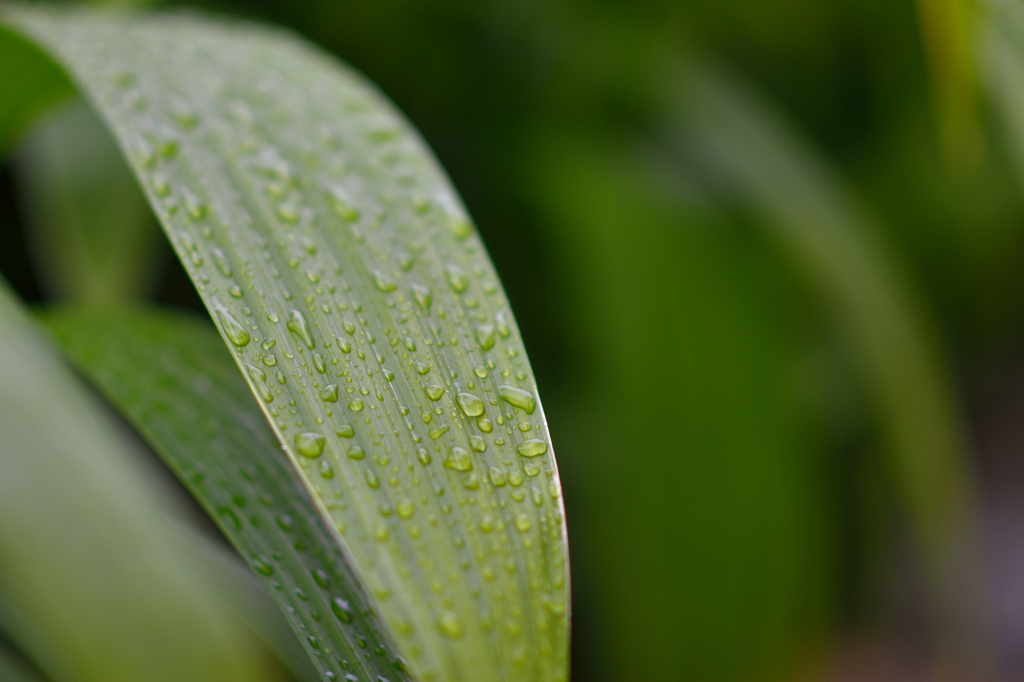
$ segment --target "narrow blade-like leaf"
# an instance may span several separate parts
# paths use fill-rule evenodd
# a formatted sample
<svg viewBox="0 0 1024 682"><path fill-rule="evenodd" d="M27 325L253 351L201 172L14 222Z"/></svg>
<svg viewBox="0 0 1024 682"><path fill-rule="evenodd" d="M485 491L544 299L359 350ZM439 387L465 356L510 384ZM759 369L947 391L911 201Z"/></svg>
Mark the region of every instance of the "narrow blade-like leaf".
<svg viewBox="0 0 1024 682"><path fill-rule="evenodd" d="M58 308L44 317L67 356L138 429L160 454L253 568L287 617L305 649L325 679L340 679L353 673L361 680L376 680L379 675L396 682L403 677L395 645L388 640L365 595L272 432L214 329L191 316L149 309Z"/></svg>
<svg viewBox="0 0 1024 682"><path fill-rule="evenodd" d="M256 682L273 679L274 670L254 655L249 638L211 597L209 587L191 559L178 551L158 495L140 471L126 440L120 436L97 404L58 359L0 281L0 471L0 598L6 631L47 676L56 681L90 681L179 680Z"/></svg>
<svg viewBox="0 0 1024 682"><path fill-rule="evenodd" d="M372 87L336 61L282 32L168 14L127 18L86 12L9 8L3 15L52 53L102 113L119 141L178 253L287 453L412 663L415 675L424 680L563 680L567 673L568 565L559 480L542 407L518 330L485 249L442 171L408 124ZM528 250L516 276L531 276Z"/></svg>

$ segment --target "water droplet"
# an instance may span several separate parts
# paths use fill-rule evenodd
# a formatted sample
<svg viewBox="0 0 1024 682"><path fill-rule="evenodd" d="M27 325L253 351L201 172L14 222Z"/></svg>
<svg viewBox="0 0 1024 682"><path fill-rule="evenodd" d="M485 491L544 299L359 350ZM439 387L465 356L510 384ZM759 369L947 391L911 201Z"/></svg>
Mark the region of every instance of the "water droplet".
<svg viewBox="0 0 1024 682"><path fill-rule="evenodd" d="M491 420L485 417L478 420L477 424L481 431L488 433L492 432L493 426Z"/></svg>
<svg viewBox="0 0 1024 682"><path fill-rule="evenodd" d="M412 518L415 512L415 507L413 501L407 498L401 498L396 505L396 510L399 517L405 519Z"/></svg>
<svg viewBox="0 0 1024 682"><path fill-rule="evenodd" d="M296 434L294 440L296 449L298 453L306 457L313 458L319 457L322 453L324 449L326 439L322 434L310 432Z"/></svg>
<svg viewBox="0 0 1024 682"><path fill-rule="evenodd" d="M398 252L397 256L399 261L400 267L405 271L410 270L413 265L415 261L414 257L404 252Z"/></svg>
<svg viewBox="0 0 1024 682"><path fill-rule="evenodd" d="M531 521L528 515L524 513L520 513L515 517L514 522L515 526L522 532L530 531L531 525Z"/></svg>
<svg viewBox="0 0 1024 682"><path fill-rule="evenodd" d="M336 384L330 384L323 388L320 393L320 397L323 401L334 403L338 401L338 388Z"/></svg>
<svg viewBox="0 0 1024 682"><path fill-rule="evenodd" d="M485 408L483 400L472 394L463 392L457 394L456 401L468 417L478 417L484 414ZM435 400L439 398L440 393L437 398L430 397Z"/></svg>
<svg viewBox="0 0 1024 682"><path fill-rule="evenodd" d="M518 486L523 483L523 479L521 475L518 471L513 471L508 474L508 481L514 486Z"/></svg>
<svg viewBox="0 0 1024 682"><path fill-rule="evenodd" d="M297 207L289 203L281 203L277 209L277 215L282 220L289 223L296 223L299 219L299 212Z"/></svg>
<svg viewBox="0 0 1024 682"><path fill-rule="evenodd" d="M301 311L295 310L291 310L289 314L289 319L287 323L287 328L301 337L309 349L313 349L315 346L313 338L311 334L305 318Z"/></svg>
<svg viewBox="0 0 1024 682"><path fill-rule="evenodd" d="M315 581L320 587L324 589L328 589L330 585L329 577L327 573L321 568L314 569L313 576Z"/></svg>
<svg viewBox="0 0 1024 682"><path fill-rule="evenodd" d="M343 326L347 333L351 335L355 333L355 326L350 320L346 320L343 322Z"/></svg>
<svg viewBox="0 0 1024 682"><path fill-rule="evenodd" d="M223 276L227 277L231 277L233 273L232 269L223 251L218 248L212 248L211 253L216 266Z"/></svg>
<svg viewBox="0 0 1024 682"><path fill-rule="evenodd" d="M452 446L449 450L448 455L444 463L445 467L459 471L466 472L471 470L473 465L469 454L465 449L458 446Z"/></svg>
<svg viewBox="0 0 1024 682"><path fill-rule="evenodd" d="M432 384L427 386L425 390L426 393L429 398L434 401L440 400L444 392L444 390L441 386Z"/></svg>
<svg viewBox="0 0 1024 682"><path fill-rule="evenodd" d="M411 287L414 297L417 302L424 311L428 313L432 302L432 294L429 288L414 283Z"/></svg>
<svg viewBox="0 0 1024 682"><path fill-rule="evenodd" d="M482 379L486 379L488 375L487 369L482 366L477 366L473 369L476 376Z"/></svg>
<svg viewBox="0 0 1024 682"><path fill-rule="evenodd" d="M349 458L358 460L365 458L365 453L362 447L357 444L352 444L347 450L346 454Z"/></svg>
<svg viewBox="0 0 1024 682"><path fill-rule="evenodd" d="M413 339L409 337L404 337L404 342L405 346L408 351L413 352L417 349L416 345Z"/></svg>
<svg viewBox="0 0 1024 682"><path fill-rule="evenodd" d="M222 329L230 341L236 346L243 347L250 342L250 338L249 334L246 330L232 315L229 310L214 299L212 304L216 313L216 317L220 320Z"/></svg>
<svg viewBox="0 0 1024 682"><path fill-rule="evenodd" d="M492 466L489 470L489 474L492 485L496 487L504 486L506 482L506 478L504 473L496 467Z"/></svg>
<svg viewBox="0 0 1024 682"><path fill-rule="evenodd" d="M469 439L472 449L477 452L482 452L486 451L487 446L485 440L480 436L476 435L472 435Z"/></svg>
<svg viewBox="0 0 1024 682"><path fill-rule="evenodd" d="M482 350L488 350L494 347L495 343L495 331L493 325L483 325L476 328L476 336Z"/></svg>
<svg viewBox="0 0 1024 682"><path fill-rule="evenodd" d="M354 430L352 426L348 424L343 424L337 428L336 433L338 436L343 437L350 438L354 436Z"/></svg>
<svg viewBox="0 0 1024 682"><path fill-rule="evenodd" d="M320 462L318 469L320 474L323 478L330 479L334 478L334 470L329 461L325 459Z"/></svg>
<svg viewBox="0 0 1024 682"><path fill-rule="evenodd" d="M537 475L540 471L539 467L532 464L526 464L524 467L524 471L528 476L532 477Z"/></svg>
<svg viewBox="0 0 1024 682"><path fill-rule="evenodd" d="M263 359L264 364L268 366L276 366L277 363L276 356L272 354L266 354Z"/></svg>
<svg viewBox="0 0 1024 682"><path fill-rule="evenodd" d="M382 371L386 380L391 383L395 378L395 374L387 368L383 368Z"/></svg>
<svg viewBox="0 0 1024 682"><path fill-rule="evenodd" d="M416 458L425 465L429 464L433 461L430 457L430 453L428 452L426 448L421 448L416 451Z"/></svg>
<svg viewBox="0 0 1024 682"><path fill-rule="evenodd" d="M527 391L506 385L499 386L499 394L504 401L514 406L522 409L528 414L532 414L536 408L536 400L533 394Z"/></svg>
<svg viewBox="0 0 1024 682"><path fill-rule="evenodd" d="M352 611L347 601L337 596L333 596L331 603L331 608L336 617L344 623L352 623Z"/></svg>
<svg viewBox="0 0 1024 682"><path fill-rule="evenodd" d="M462 269L455 265L451 264L445 267L445 273L447 280L454 291L459 293L463 292L468 288L469 282L468 278Z"/></svg>
<svg viewBox="0 0 1024 682"><path fill-rule="evenodd" d="M243 294L242 290L238 285L234 285L229 288L229 295L234 298L241 298Z"/></svg>
<svg viewBox="0 0 1024 682"><path fill-rule="evenodd" d="M352 410L357 412L364 410L364 404L362 400L358 398L354 398L349 401L348 407Z"/></svg>
<svg viewBox="0 0 1024 682"><path fill-rule="evenodd" d="M372 469L367 469L365 472L365 478L368 484L371 488L375 489L379 488L379 481L377 477Z"/></svg>
<svg viewBox="0 0 1024 682"><path fill-rule="evenodd" d="M511 332L506 319L506 315L504 311L501 311L495 317L495 325L499 334L504 338L508 338L510 336Z"/></svg>
<svg viewBox="0 0 1024 682"><path fill-rule="evenodd" d="M517 448L517 453L524 457L536 457L545 454L549 448L545 441L537 439L531 439L521 442Z"/></svg>
<svg viewBox="0 0 1024 682"><path fill-rule="evenodd" d="M269 559L262 555L253 555L251 561L253 568L259 573L266 576L272 575L274 571L270 564Z"/></svg>
<svg viewBox="0 0 1024 682"><path fill-rule="evenodd" d="M340 187L335 186L330 189L330 194L333 206L340 217L349 222L356 221L359 217L359 212L353 205L346 192Z"/></svg>
<svg viewBox="0 0 1024 682"><path fill-rule="evenodd" d="M416 370L419 375L425 375L430 372L430 367L422 363L416 363Z"/></svg>
<svg viewBox="0 0 1024 682"><path fill-rule="evenodd" d="M253 381L262 398L267 402L271 402L274 398L273 394L265 384L266 378L266 373L261 369L252 365L246 364L247 372Z"/></svg>
<svg viewBox="0 0 1024 682"><path fill-rule="evenodd" d="M452 611L446 610L440 612L438 620L438 626L440 631L446 636L457 639L463 637L463 626L457 614Z"/></svg>
<svg viewBox="0 0 1024 682"><path fill-rule="evenodd" d="M380 291L385 292L395 291L398 287L397 283L392 280L379 270L375 270L373 274L375 284Z"/></svg>
<svg viewBox="0 0 1024 682"><path fill-rule="evenodd" d="M337 340L338 346L342 352L346 353L350 353L352 349L351 344L348 340L340 337Z"/></svg>
<svg viewBox="0 0 1024 682"><path fill-rule="evenodd" d="M323 358L318 352L314 356L314 363L316 368L318 372L322 374L326 372L327 368L326 363Z"/></svg>

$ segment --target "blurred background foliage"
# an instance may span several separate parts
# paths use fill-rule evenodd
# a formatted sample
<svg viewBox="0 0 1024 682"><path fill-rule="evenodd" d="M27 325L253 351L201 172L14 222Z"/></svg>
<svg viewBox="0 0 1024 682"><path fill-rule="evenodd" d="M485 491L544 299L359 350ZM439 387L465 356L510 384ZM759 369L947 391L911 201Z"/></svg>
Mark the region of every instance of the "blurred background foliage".
<svg viewBox="0 0 1024 682"><path fill-rule="evenodd" d="M290 26L366 73L409 116L441 159L474 216L513 303L549 412L564 483L573 574L573 678L579 681L1024 679L1024 175L1024 15L1016 0L840 0L599 1L527 0L239 0L205 3L206 9ZM163 244L111 145L84 106L73 103L53 111L25 135L0 168L0 270L28 301L152 299L201 310L188 278Z"/></svg>

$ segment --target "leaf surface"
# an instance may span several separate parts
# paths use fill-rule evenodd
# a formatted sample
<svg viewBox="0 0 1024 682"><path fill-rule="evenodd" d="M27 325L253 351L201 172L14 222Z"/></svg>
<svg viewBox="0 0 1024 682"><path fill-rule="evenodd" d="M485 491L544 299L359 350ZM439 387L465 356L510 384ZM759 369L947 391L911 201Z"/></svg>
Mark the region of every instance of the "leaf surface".
<svg viewBox="0 0 1024 682"><path fill-rule="evenodd" d="M147 439L239 551L283 611L317 670L328 679L354 674L360 679L376 680L379 675L396 682L403 677L393 643L388 641L379 618L370 612L370 604L296 474L214 329L191 315L144 308L67 307L49 311L44 318L67 356Z"/></svg>
<svg viewBox="0 0 1024 682"><path fill-rule="evenodd" d="M274 679L274 669L261 660L244 631L217 602L196 563L179 551L162 497L140 469L130 446L92 397L60 361L4 284L0 282L0 467L0 607L5 631L45 674L55 682L161 680L268 681Z"/></svg>
<svg viewBox="0 0 1024 682"><path fill-rule="evenodd" d="M422 141L379 93L337 61L281 31L179 15L128 16L10 7L3 15L55 56L106 119L293 466L412 664L414 676L424 680L563 680L567 674L568 558L558 475L542 406L521 339L493 266L460 201ZM530 276L530 254L525 249L522 269L513 276Z"/></svg>

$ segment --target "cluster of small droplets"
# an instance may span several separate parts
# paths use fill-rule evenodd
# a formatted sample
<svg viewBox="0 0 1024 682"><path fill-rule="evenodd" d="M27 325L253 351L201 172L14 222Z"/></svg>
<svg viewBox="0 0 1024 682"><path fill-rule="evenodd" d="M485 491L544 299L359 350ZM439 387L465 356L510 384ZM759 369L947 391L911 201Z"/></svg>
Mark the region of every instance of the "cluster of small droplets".
<svg viewBox="0 0 1024 682"><path fill-rule="evenodd" d="M96 86L163 225L286 450L330 518L417 671L427 682L445 673L438 646L456 647L471 665L511 666L515 679L561 678L566 666L567 557L558 476L531 370L505 297L484 249L447 181L417 138L366 85L337 66L284 43L259 52L217 33L192 39L180 58L219 64L230 80L206 69L162 72L155 47L145 67L166 77L158 89L119 72ZM252 567L270 576L272 558L255 556ZM473 661L482 651L491 661Z"/></svg>

